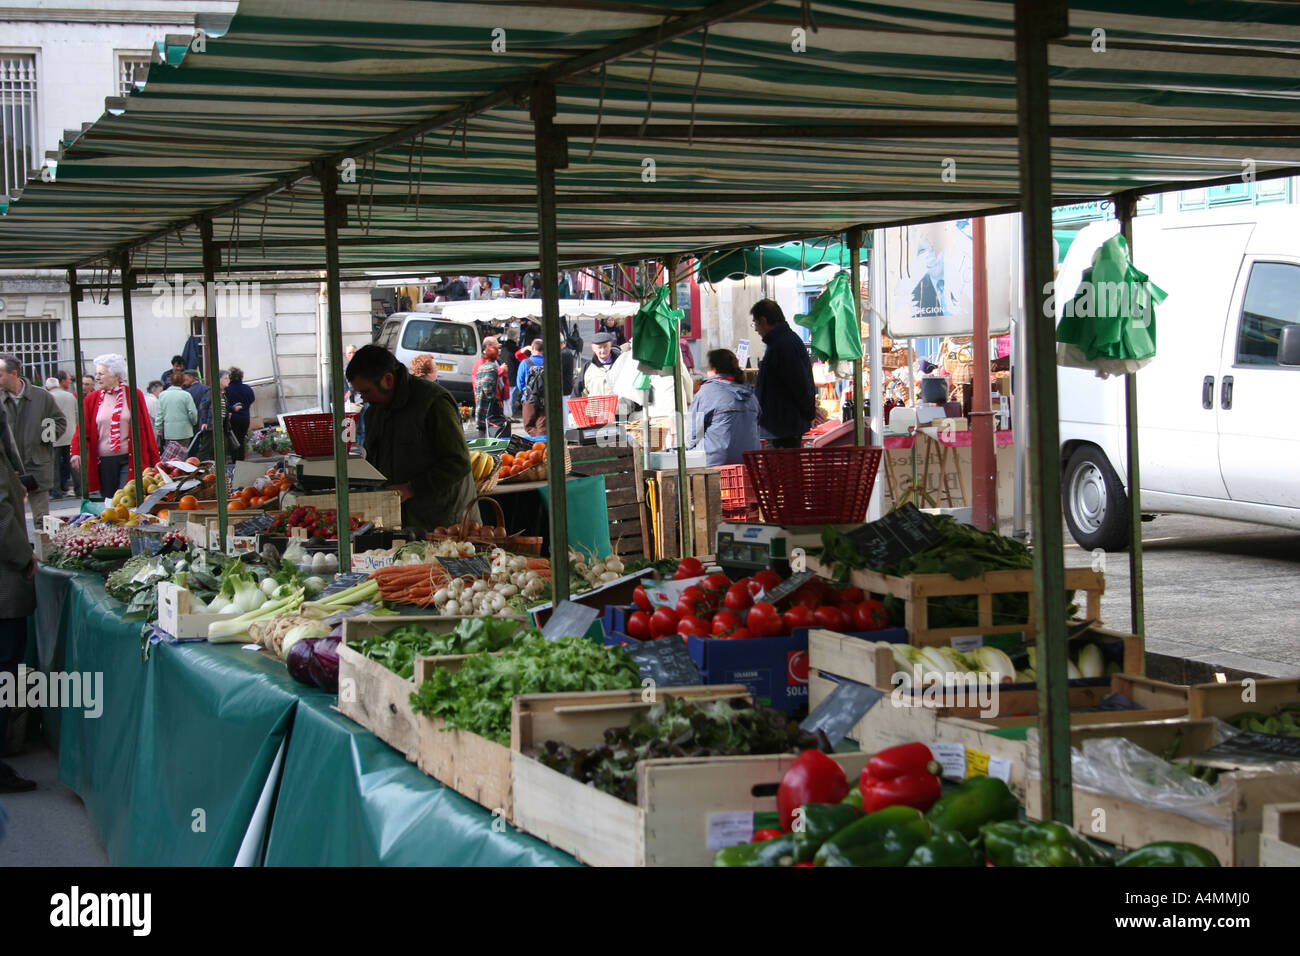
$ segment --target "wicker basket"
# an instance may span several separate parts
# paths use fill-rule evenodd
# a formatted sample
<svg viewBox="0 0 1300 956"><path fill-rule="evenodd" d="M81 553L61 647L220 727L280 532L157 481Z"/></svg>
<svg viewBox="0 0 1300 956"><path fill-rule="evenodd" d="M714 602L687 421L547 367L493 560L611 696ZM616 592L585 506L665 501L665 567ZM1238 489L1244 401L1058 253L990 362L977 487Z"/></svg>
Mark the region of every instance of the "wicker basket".
<svg viewBox="0 0 1300 956"><path fill-rule="evenodd" d="M884 371L892 371L902 367L907 364L906 355L901 352L886 351L882 352L881 367Z"/></svg>
<svg viewBox="0 0 1300 956"><path fill-rule="evenodd" d="M460 535L449 533L438 534L431 532L427 534L427 540L434 541L450 540L459 541L467 541L475 546L489 549L500 546L504 547L503 543L506 539L506 530L504 520L504 513L499 504L494 498L480 496L468 504L460 521L461 527L468 521L470 513L479 502L490 502L497 512L497 521L496 528L499 534L491 535Z"/></svg>

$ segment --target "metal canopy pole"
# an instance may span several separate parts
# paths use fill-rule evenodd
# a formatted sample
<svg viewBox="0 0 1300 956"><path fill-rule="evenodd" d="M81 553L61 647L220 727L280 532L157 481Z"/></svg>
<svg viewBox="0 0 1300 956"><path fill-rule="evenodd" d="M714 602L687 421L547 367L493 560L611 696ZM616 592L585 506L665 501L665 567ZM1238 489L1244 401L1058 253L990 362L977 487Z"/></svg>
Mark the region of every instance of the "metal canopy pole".
<svg viewBox="0 0 1300 956"><path fill-rule="evenodd" d="M1068 33L1068 4L1062 0L1015 0L1015 29L1019 139L1019 171L1023 213L1026 319L1028 338L1028 386L1034 400L1029 409L1029 428L1034 472L1032 513L1034 573L1033 618L1036 625L1038 650L1039 724L1042 755L1043 817L1069 824L1073 818L1065 613L1065 587L1059 454L1058 388L1055 355L1054 316L1044 314L1044 298L1053 279L1051 216L1051 145L1048 40Z"/></svg>
<svg viewBox="0 0 1300 956"><path fill-rule="evenodd" d="M74 364L73 373L77 398L78 452L81 465L78 476L80 496L84 499L88 493L86 474L88 452L84 402L85 396L82 383L83 373L83 361L81 343L79 307L83 292L77 282L76 270L69 268L67 272L70 300L70 313L73 336Z"/></svg>
<svg viewBox="0 0 1300 956"><path fill-rule="evenodd" d="M197 221L202 246L205 307L204 325L206 337L208 376L212 398L213 420L212 424L218 518L218 551L226 554L228 527L228 506L224 420L224 400L220 390L220 366L219 361L215 277L219 254L212 241L213 227L210 219L204 218Z"/></svg>
<svg viewBox="0 0 1300 956"><path fill-rule="evenodd" d="M864 414L865 406L871 408L869 444L882 447L881 469L887 469L889 464L884 447L884 399L885 377L882 352L882 321L885 309L884 286L884 244L881 231L874 231L868 262L868 346L869 396L859 414ZM868 511L868 520L878 520L883 514L883 495L882 483L877 476Z"/></svg>
<svg viewBox="0 0 1300 956"><path fill-rule="evenodd" d="M850 257L850 292L854 307L855 335L861 342L860 262L860 251L863 240L863 228L850 229L847 234ZM856 405L855 424L855 444L860 447L866 446L866 412L867 402L864 395L863 366L862 357L853 360L853 394Z"/></svg>
<svg viewBox="0 0 1300 956"><path fill-rule="evenodd" d="M680 556L684 558L694 554L693 519L691 509L691 498L687 475L685 423L684 410L682 405L683 367L681 348L681 329L679 324L673 370L678 479L678 514L680 549ZM664 260L668 275L669 303L671 309L678 309L676 278L676 273L679 257L671 255ZM649 288L648 275L643 287Z"/></svg>
<svg viewBox="0 0 1300 956"><path fill-rule="evenodd" d="M136 406L136 373L131 291L133 284L130 273L129 253L122 253L118 261L124 323L126 354L128 369L127 398L131 427L131 459L137 505L145 500L142 473L144 467L141 442L140 413L145 403Z"/></svg>
<svg viewBox="0 0 1300 956"><path fill-rule="evenodd" d="M1125 377L1125 396L1128 481L1128 496L1130 527L1129 565L1130 571L1130 605L1132 633L1144 639L1145 632L1141 503L1140 488L1137 373L1127 373ZM1133 257L1132 220L1136 209L1137 197L1136 193L1123 193L1115 197L1115 210L1121 232L1129 248L1129 256Z"/></svg>
<svg viewBox="0 0 1300 956"><path fill-rule="evenodd" d="M555 87L550 83L535 83L530 98L530 115L535 125L535 142L542 305L543 367L545 392L549 503L553 606L569 598L567 505L564 467L565 423L562 351L558 297L558 259L555 190L555 170L568 168L567 141L555 132L552 121L556 113Z"/></svg>
<svg viewBox="0 0 1300 956"><path fill-rule="evenodd" d="M344 410L344 380L339 263L338 230L344 223L346 212L337 195L338 175L337 168L328 162L317 165L317 173L324 201L323 221L326 247L326 262L328 353L330 360L330 406L333 413L339 571L345 573L351 570L350 506L348 480L347 442L354 437Z"/></svg>
<svg viewBox="0 0 1300 956"><path fill-rule="evenodd" d="M997 531L998 526L996 482L997 476L995 432L991 408L989 344L989 317L987 283L986 226L983 216L973 219L973 365L975 371L969 412L971 421L972 523L977 529Z"/></svg>

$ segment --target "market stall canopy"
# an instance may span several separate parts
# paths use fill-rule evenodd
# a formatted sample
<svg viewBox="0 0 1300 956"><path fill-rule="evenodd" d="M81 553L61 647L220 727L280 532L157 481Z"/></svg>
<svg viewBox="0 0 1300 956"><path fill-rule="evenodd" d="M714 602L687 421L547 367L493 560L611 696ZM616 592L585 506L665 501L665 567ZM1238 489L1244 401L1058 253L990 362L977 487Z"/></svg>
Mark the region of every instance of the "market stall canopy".
<svg viewBox="0 0 1300 956"><path fill-rule="evenodd" d="M492 323L500 323L526 319L536 319L543 315L543 304L541 299L519 299L504 297L487 300L423 303L416 304L413 310L429 313L445 319L457 321L482 321ZM572 321L583 320L602 320L606 318L627 319L635 315L641 307L639 302L627 301L560 299L558 303L559 315Z"/></svg>
<svg viewBox="0 0 1300 956"><path fill-rule="evenodd" d="M711 259L706 258L701 261L696 277L699 282L718 282L724 279L739 279L748 276L774 275L790 271L812 271L833 266L847 269L849 265L848 248L837 242L808 243L796 241L777 245L757 246L734 251Z"/></svg>
<svg viewBox="0 0 1300 956"><path fill-rule="evenodd" d="M347 207L339 248L345 278L370 270L500 272L537 267L536 137L527 102L534 81L553 82L568 166L557 170L560 267L741 247L842 233L849 228L1010 210L1019 202L1013 4L1008 1L731 0L594 5L586 0L540 0L536 3L297 0L243 0L225 35L197 37L184 52L170 39L140 90L108 101L106 114L59 145L53 178L36 174L0 221L0 268L89 268L126 253L139 275L201 269L196 216L211 216L223 272L316 271L323 263L322 199L314 162L336 166ZM1061 203L1098 199L1123 190L1295 173L1300 5L1276 3L1116 5L1112 0L1072 2L1068 36L1050 44L1053 196Z"/></svg>

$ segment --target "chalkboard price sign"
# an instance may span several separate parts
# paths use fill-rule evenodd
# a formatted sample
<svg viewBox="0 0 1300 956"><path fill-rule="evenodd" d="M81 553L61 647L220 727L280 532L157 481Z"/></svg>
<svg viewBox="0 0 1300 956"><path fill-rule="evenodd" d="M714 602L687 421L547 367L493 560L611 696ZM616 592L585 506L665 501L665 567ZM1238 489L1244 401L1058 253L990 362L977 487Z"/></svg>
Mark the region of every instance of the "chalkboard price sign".
<svg viewBox="0 0 1300 956"><path fill-rule="evenodd" d="M913 504L908 503L874 522L862 526L846 534L870 567L880 568L893 566L912 556L931 549L943 541L943 536L927 516Z"/></svg>
<svg viewBox="0 0 1300 956"><path fill-rule="evenodd" d="M331 628L346 619L366 614L380 606L376 603L362 602L352 607L341 610L323 619L321 623Z"/></svg>
<svg viewBox="0 0 1300 956"><path fill-rule="evenodd" d="M642 678L650 680L656 687L696 686L702 683L698 668L690 656L683 641L677 635L670 635L663 638L641 642L632 641L623 645L624 649L638 665Z"/></svg>
<svg viewBox="0 0 1300 956"><path fill-rule="evenodd" d="M478 555L466 558L438 557L438 561L452 578L470 577L475 578L482 578L490 576L492 572L490 562L485 558Z"/></svg>
<svg viewBox="0 0 1300 956"><path fill-rule="evenodd" d="M763 600L772 604L776 605L793 595L796 591L815 577L815 573L808 571L802 571L793 574L765 594Z"/></svg>
<svg viewBox="0 0 1300 956"><path fill-rule="evenodd" d="M314 599L318 601L329 596L346 590L366 580L369 576L369 572L349 572L337 575L334 580Z"/></svg>
<svg viewBox="0 0 1300 956"><path fill-rule="evenodd" d="M816 707L800 725L803 730L814 732L819 729L825 733L832 746L837 746L871 708L884 698L887 692L858 683L841 679L835 690Z"/></svg>
<svg viewBox="0 0 1300 956"><path fill-rule="evenodd" d="M239 536L253 536L270 528L276 522L276 516L270 513L263 513L236 523L232 529L232 533Z"/></svg>
<svg viewBox="0 0 1300 956"><path fill-rule="evenodd" d="M1300 739L1276 735L1241 731L1193 758L1195 763L1228 769L1271 766L1279 762L1300 761Z"/></svg>

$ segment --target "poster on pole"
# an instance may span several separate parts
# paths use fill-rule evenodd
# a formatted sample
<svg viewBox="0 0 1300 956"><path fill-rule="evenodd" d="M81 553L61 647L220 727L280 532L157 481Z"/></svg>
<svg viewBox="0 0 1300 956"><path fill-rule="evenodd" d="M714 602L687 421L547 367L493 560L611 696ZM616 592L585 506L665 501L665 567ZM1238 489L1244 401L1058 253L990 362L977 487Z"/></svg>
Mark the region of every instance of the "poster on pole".
<svg viewBox="0 0 1300 956"><path fill-rule="evenodd" d="M974 323L973 309L974 259L971 218L953 221L884 229L885 280L887 289L886 322L888 333L895 338L971 335ZM999 216L986 219L987 279L990 335L1004 334L1010 329L1011 303L1011 265L1008 258L1014 216Z"/></svg>

